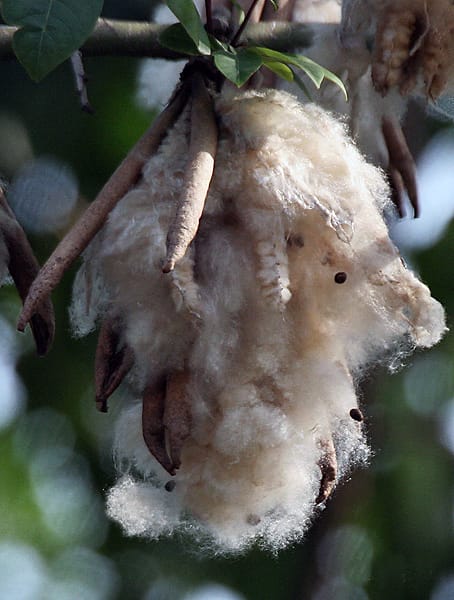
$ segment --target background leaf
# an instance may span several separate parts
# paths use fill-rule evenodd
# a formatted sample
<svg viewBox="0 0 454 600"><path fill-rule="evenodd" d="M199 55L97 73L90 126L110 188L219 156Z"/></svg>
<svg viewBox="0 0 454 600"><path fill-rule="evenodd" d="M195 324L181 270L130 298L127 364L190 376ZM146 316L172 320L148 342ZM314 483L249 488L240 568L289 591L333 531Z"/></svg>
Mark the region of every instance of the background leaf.
<svg viewBox="0 0 454 600"><path fill-rule="evenodd" d="M206 31L201 20L198 12L192 0L168 0L167 4L169 8L176 16L188 34L195 44L200 54L207 55L211 54L210 42Z"/></svg>
<svg viewBox="0 0 454 600"><path fill-rule="evenodd" d="M298 74L293 71L292 72L294 77L294 81L303 92L307 98L308 100L312 102L313 100L309 91L307 87L304 82Z"/></svg>
<svg viewBox="0 0 454 600"><path fill-rule="evenodd" d="M39 81L80 47L92 31L101 12L104 0L84 0L80 2L76 0L2 0L2 15L7 24L20 27L13 37L13 48L18 59L34 81Z"/></svg>
<svg viewBox="0 0 454 600"><path fill-rule="evenodd" d="M248 49L239 49L237 52L231 52L219 51L214 53L214 61L216 66L223 75L238 87L240 87L262 66L263 62L260 56Z"/></svg>

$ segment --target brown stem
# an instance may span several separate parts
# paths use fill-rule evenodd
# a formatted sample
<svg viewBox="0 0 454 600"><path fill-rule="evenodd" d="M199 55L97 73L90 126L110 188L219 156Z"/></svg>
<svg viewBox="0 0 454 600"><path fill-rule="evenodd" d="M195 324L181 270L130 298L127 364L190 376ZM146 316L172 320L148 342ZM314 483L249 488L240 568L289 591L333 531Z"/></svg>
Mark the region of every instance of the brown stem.
<svg viewBox="0 0 454 600"><path fill-rule="evenodd" d="M393 165L389 164L388 169L388 177L391 189L391 197L392 201L396 207L400 218L404 218L406 216L405 201L405 186L402 177L400 173Z"/></svg>
<svg viewBox="0 0 454 600"><path fill-rule="evenodd" d="M392 183L396 186L397 200L399 211L403 210L402 190L401 190L394 169L400 175L407 191L410 202L414 210L415 219L419 216L420 212L416 176L416 166L412 155L409 149L402 129L398 121L394 118L390 116L384 116L382 120L382 129L389 156L389 162L391 173Z"/></svg>
<svg viewBox="0 0 454 600"><path fill-rule="evenodd" d="M128 345L118 346L121 342L118 330L118 324L117 320L110 318L106 318L103 323L99 334L95 357L95 399L97 408L101 412L108 412L107 400L119 386L132 367L134 358L132 349Z"/></svg>
<svg viewBox="0 0 454 600"><path fill-rule="evenodd" d="M150 128L140 139L131 150L102 189L95 200L90 204L78 221L59 244L39 273L30 289L17 325L18 331L23 331L26 325L36 311L39 304L49 295L59 282L65 272L86 247L105 222L109 213L121 199L137 181L145 163L158 148L167 131L177 118L187 101L187 89L184 85L176 94L165 110L160 115Z"/></svg>
<svg viewBox="0 0 454 600"><path fill-rule="evenodd" d="M79 96L81 107L83 111L93 115L94 110L89 101L87 89L87 78L82 60L82 55L80 51L76 51L71 55L70 60L75 82L77 92Z"/></svg>
<svg viewBox="0 0 454 600"><path fill-rule="evenodd" d="M194 73L192 80L192 98L190 144L188 158L183 186L183 195L177 208L177 212L168 232L167 241L167 253L163 270L164 274L172 271L177 261L184 256L189 245L197 233L200 218L202 214L214 169L214 162L217 146L217 131L211 97L200 74Z"/></svg>
<svg viewBox="0 0 454 600"><path fill-rule="evenodd" d="M213 31L213 26L212 5L212 0L205 0L206 23L206 28L208 33L212 33Z"/></svg>
<svg viewBox="0 0 454 600"><path fill-rule="evenodd" d="M3 192L0 188L0 209L2 213L0 217L0 231L8 251L8 269L22 300L26 298L29 289L39 270L39 266L32 249L22 228L17 221L6 200ZM47 353L52 343L54 337L55 327L53 305L48 297L38 306L36 312L31 320L31 328L35 341L37 353L41 356Z"/></svg>

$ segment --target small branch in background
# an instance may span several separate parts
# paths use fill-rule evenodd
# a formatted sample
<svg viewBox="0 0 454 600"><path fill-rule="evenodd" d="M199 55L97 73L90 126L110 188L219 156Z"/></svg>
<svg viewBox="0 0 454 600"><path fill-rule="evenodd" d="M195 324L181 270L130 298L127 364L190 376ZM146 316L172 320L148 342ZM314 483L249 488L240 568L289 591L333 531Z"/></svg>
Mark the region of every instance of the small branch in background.
<svg viewBox="0 0 454 600"><path fill-rule="evenodd" d="M89 114L94 114L94 110L89 101L87 89L87 81L88 79L86 75L82 59L82 54L80 51L76 51L71 55L70 60L75 82L77 92L79 96L81 107L83 111Z"/></svg>
<svg viewBox="0 0 454 600"><path fill-rule="evenodd" d="M174 96L166 108L133 147L105 185L74 226L58 245L39 273L31 286L17 325L18 331L24 331L25 327L42 303L46 300L57 285L66 271L86 247L103 225L109 213L119 201L139 179L144 164L157 149L168 130L178 117L187 102L188 94L188 87L183 85Z"/></svg>
<svg viewBox="0 0 454 600"><path fill-rule="evenodd" d="M246 14L244 19L231 41L231 45L235 46L238 44L245 29L249 23L256 23L260 21L263 8L265 0L253 0Z"/></svg>
<svg viewBox="0 0 454 600"><path fill-rule="evenodd" d="M382 129L389 156L389 169L391 184L393 188L393 199L398 209L400 216L405 216L404 199L403 195L406 188L409 199L414 211L414 218L419 217L420 211L416 177L416 167L415 162L407 144L402 128L399 123L395 118L388 116L384 116L382 122Z"/></svg>
<svg viewBox="0 0 454 600"><path fill-rule="evenodd" d="M213 26L212 5L212 1L210 0L205 0L206 23L206 28L208 33L213 33Z"/></svg>

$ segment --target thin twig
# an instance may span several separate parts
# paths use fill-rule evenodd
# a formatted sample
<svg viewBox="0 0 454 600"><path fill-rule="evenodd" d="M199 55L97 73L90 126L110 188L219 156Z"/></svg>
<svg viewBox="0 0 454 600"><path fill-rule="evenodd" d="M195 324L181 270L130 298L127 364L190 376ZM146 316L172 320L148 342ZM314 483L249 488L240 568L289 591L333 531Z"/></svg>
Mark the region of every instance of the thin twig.
<svg viewBox="0 0 454 600"><path fill-rule="evenodd" d="M195 237L203 210L214 169L214 163L217 146L217 128L215 120L211 97L200 74L194 73L192 80L192 96L191 119L190 144L183 186L183 196L177 208L175 217L170 227L167 238L167 253L162 272L167 273L173 270L176 262L184 256L190 243Z"/></svg>
<svg viewBox="0 0 454 600"><path fill-rule="evenodd" d="M82 55L80 51L76 51L71 56L70 61L75 80L76 90L79 96L81 107L83 111L93 115L94 110L89 101L87 89L87 78L82 60Z"/></svg>
<svg viewBox="0 0 454 600"><path fill-rule="evenodd" d="M391 188L391 197L392 201L396 207L400 218L404 218L406 216L405 199L405 186L401 175L397 168L390 164L389 163L387 172L390 186Z"/></svg>
<svg viewBox="0 0 454 600"><path fill-rule="evenodd" d="M243 33L245 29L253 18L254 12L258 9L258 14L257 21L260 20L261 15L263 8L264 0L253 0L246 14L244 19L231 41L231 46L236 46L240 40ZM260 2L260 7L258 8Z"/></svg>
<svg viewBox="0 0 454 600"><path fill-rule="evenodd" d="M212 5L212 0L205 0L206 23L206 28L208 33L213 33L213 26Z"/></svg>
<svg viewBox="0 0 454 600"><path fill-rule="evenodd" d="M139 179L144 164L157 149L170 126L174 123L187 101L188 93L187 86L183 85L166 108L153 124L134 146L99 193L97 197L89 206L78 221L59 244L39 273L30 289L17 325L19 331L23 331L26 325L42 301L49 296L52 291L57 285L65 272L86 247L105 222L109 213L119 201Z"/></svg>
<svg viewBox="0 0 454 600"><path fill-rule="evenodd" d="M403 212L403 205L402 190L394 171L400 175L408 194L409 199L414 211L414 218L419 217L420 211L416 175L416 167L414 159L409 149L402 129L397 119L390 116L385 116L382 120L382 129L389 156L389 164L392 177L392 182L395 186L395 190L397 194L397 204L400 212Z"/></svg>
<svg viewBox="0 0 454 600"><path fill-rule="evenodd" d="M22 228L17 221L7 202L2 189L0 189L0 209L3 213L0 217L0 231L8 251L8 269L22 300L26 298L29 289L39 270L39 266L32 249ZM45 298L37 308L36 312L31 320L31 327L35 342L38 355L43 356L48 352L54 337L55 326L53 306L49 298Z"/></svg>

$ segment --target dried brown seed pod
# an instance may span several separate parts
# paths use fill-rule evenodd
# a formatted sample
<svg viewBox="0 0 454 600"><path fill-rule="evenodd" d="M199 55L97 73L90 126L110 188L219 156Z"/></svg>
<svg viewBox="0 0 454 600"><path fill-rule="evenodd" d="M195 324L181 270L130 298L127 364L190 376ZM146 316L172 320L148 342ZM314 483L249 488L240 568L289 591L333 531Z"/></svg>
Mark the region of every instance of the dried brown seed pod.
<svg viewBox="0 0 454 600"><path fill-rule="evenodd" d="M7 253L7 267L22 300L25 301L30 288L39 271L39 265L33 253L32 249L22 228L17 221L6 200L3 190L0 188L0 231ZM42 356L46 354L50 348L54 337L55 327L53 307L50 298L44 298L37 307L30 321L38 355Z"/></svg>

